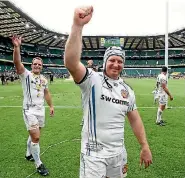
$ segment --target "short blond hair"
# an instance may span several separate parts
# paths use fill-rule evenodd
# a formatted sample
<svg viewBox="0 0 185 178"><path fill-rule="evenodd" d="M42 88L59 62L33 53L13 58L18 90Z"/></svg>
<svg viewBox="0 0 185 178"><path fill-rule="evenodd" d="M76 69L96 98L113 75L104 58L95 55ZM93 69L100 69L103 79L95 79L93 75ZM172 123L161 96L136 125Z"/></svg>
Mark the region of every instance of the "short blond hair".
<svg viewBox="0 0 185 178"><path fill-rule="evenodd" d="M33 61L36 60L40 60L42 63L43 65L43 61L42 58L38 57L34 57L36 58L33 58L32 63L33 65Z"/></svg>

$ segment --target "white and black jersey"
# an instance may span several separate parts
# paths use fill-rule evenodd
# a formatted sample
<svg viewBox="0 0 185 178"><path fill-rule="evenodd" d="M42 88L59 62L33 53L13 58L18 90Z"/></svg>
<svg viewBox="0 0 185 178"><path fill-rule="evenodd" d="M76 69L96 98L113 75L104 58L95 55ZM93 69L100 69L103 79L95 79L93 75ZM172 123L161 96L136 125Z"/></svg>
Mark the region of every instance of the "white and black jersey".
<svg viewBox="0 0 185 178"><path fill-rule="evenodd" d="M26 109L30 106L32 106L40 108L44 106L44 91L47 87L48 89L48 84L47 80L44 76L40 74L41 75L36 75L26 69L24 73L20 75L21 83L22 81L23 95L24 99L23 100L23 108Z"/></svg>
<svg viewBox="0 0 185 178"><path fill-rule="evenodd" d="M167 76L162 73L158 75L157 80L158 90L158 94L166 94L166 93L163 88L162 85L163 84L167 85Z"/></svg>
<svg viewBox="0 0 185 178"><path fill-rule="evenodd" d="M136 109L136 104L134 91L120 78L117 80L113 80L103 74L105 73L99 73L95 72L91 69L87 69L86 75L82 81L78 84L82 90L83 114L84 124L82 129L81 152L85 154L90 154L90 155L102 158L108 158L120 154L123 150L125 148L124 143L124 128L125 118L128 112L132 111Z"/></svg>

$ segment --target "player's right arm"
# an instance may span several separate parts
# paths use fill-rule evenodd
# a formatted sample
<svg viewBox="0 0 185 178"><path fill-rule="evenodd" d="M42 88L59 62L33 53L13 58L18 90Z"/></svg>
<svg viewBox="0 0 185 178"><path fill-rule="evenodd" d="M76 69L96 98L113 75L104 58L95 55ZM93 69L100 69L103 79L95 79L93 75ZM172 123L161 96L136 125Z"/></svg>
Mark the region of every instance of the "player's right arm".
<svg viewBox="0 0 185 178"><path fill-rule="evenodd" d="M93 8L92 6L88 6L86 7L76 8L74 14L73 24L71 30L71 32L66 43L65 47L64 62L65 66L69 71L73 77L74 81L77 83L81 82L85 76L87 71L85 67L80 61L82 49L82 32L84 25L88 23L91 20L92 16Z"/></svg>
<svg viewBox="0 0 185 178"><path fill-rule="evenodd" d="M23 74L25 70L24 66L21 61L20 49L21 43L21 37L13 36L12 38L12 42L14 46L13 57L13 61L15 65L16 71L18 75Z"/></svg>

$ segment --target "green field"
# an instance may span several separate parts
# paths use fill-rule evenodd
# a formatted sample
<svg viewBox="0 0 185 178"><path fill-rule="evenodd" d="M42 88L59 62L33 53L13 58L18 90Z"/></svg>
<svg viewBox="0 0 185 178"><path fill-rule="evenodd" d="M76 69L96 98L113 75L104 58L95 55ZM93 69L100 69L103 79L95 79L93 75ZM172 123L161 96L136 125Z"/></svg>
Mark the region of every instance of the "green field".
<svg viewBox="0 0 185 178"><path fill-rule="evenodd" d="M184 80L169 80L169 88L174 97L174 101L167 103L173 108L165 110L162 117L167 123L166 127L155 126L157 107L153 103L153 96L151 92L154 88L155 80L151 79L125 79L129 83L135 91L137 104L144 123L148 139L153 155L153 163L151 167L147 169L139 169L139 161L140 147L131 130L130 125L126 121L125 134L125 142L128 154L128 161L129 167L128 178L185 178L185 89L185 84ZM80 140L80 136L81 128L80 124L82 115L80 95L80 89L71 82L67 82L62 80L58 80L49 87L53 97L53 102L55 106L55 117L50 119L48 107L46 110L46 126L42 131L40 143L41 149L41 159L50 172L49 178L78 178L79 166ZM21 85L19 82L11 84L4 86L0 86L0 178L23 178L30 177L36 178L41 176L36 173L34 175L35 169L33 162L29 162L24 159L27 139L28 135L23 121L21 108L22 102L22 92Z"/></svg>

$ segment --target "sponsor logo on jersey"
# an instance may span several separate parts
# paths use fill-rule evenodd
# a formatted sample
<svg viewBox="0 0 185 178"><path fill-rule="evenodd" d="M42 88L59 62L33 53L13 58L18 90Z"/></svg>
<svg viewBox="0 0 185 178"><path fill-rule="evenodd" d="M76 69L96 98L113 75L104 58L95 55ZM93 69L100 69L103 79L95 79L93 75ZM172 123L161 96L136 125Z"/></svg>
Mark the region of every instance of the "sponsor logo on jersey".
<svg viewBox="0 0 185 178"><path fill-rule="evenodd" d="M117 83L113 83L114 86L117 87L118 87L118 84Z"/></svg>
<svg viewBox="0 0 185 178"><path fill-rule="evenodd" d="M127 101L122 100L110 97L102 94L100 99L103 100L117 104L129 106L129 102Z"/></svg>
<svg viewBox="0 0 185 178"><path fill-rule="evenodd" d="M102 150L103 149L103 145L99 143L86 143L86 149L92 151L97 152Z"/></svg>

